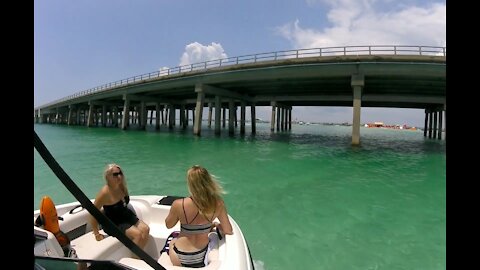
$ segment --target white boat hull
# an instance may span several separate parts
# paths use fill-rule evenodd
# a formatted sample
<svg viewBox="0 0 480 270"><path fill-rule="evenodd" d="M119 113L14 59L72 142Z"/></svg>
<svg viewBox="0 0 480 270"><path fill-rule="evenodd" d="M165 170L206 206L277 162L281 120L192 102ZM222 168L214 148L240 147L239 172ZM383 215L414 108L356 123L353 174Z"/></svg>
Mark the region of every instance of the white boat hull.
<svg viewBox="0 0 480 270"><path fill-rule="evenodd" d="M69 236L71 241L70 245L75 251L78 259L89 260L103 260L114 261L134 269L152 269L144 260L134 259L133 253L116 238L109 236L101 241L96 241L89 222L90 215L87 210L82 208L79 202L56 205L58 216L64 219L59 221L60 229ZM157 203L166 196L148 195L141 196L130 196L130 204L134 209L138 217L150 226L150 238L144 250L149 255L167 269L192 269L172 265L167 253L160 254L170 233L180 230L180 223L168 230L165 225L165 220L171 206ZM214 245L208 255L208 265L199 269L240 270L250 270L254 268L251 259L247 244L240 228L233 218L229 216L233 229L233 235L225 235L222 240L215 239L216 234L211 235L212 239L211 243L219 243ZM64 257L62 249L53 234L39 227L34 226L34 232L47 234L47 239L35 243L34 252L36 256L59 257ZM34 213L34 221L40 213L38 209ZM101 234L107 235L102 229Z"/></svg>

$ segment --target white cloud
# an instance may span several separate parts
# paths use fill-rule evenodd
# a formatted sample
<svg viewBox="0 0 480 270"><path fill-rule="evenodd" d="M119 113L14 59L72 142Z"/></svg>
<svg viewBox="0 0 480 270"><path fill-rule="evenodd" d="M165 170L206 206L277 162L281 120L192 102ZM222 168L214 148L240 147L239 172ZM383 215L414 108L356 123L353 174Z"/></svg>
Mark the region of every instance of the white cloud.
<svg viewBox="0 0 480 270"><path fill-rule="evenodd" d="M334 1L330 0L322 1L329 6L327 17L332 26L319 29L313 28L304 28L300 26L300 19L277 28L279 34L289 40L295 49L306 48L313 48L333 46L362 45L419 45L446 46L446 3L437 3L422 7L418 6L407 6L403 5L391 6L389 10L380 10L379 6L386 2L367 0L363 1L347 0ZM315 5L316 0L307 0L308 5Z"/></svg>
<svg viewBox="0 0 480 270"><path fill-rule="evenodd" d="M185 50L180 59L180 66L193 64L194 63L204 62L206 61L219 59L228 57L223 48L221 44L213 42L209 45L203 45L197 42L194 42L186 45Z"/></svg>

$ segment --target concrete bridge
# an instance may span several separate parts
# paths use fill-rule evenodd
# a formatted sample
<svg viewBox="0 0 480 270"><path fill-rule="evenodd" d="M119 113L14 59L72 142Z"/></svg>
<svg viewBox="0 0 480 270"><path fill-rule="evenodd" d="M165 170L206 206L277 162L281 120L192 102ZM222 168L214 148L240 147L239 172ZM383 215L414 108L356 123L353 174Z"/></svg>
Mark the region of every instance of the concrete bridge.
<svg viewBox="0 0 480 270"><path fill-rule="evenodd" d="M144 130L149 118L151 125L154 118L157 130L162 123L172 130L176 124L176 112L179 111L179 124L183 129L188 125L189 111L192 111L193 133L200 136L204 108L208 108L208 127L214 122L216 135L221 133L221 123L225 127L227 107L228 111L228 132L233 135L237 122L237 108L240 107L240 133L245 134L245 111L248 106L251 111L251 132L255 134L255 106L272 106L271 130L291 130L293 106L344 106L353 107L352 126L352 145L360 144L360 127L361 107L425 108L425 121L424 136L441 139L443 121L442 116L446 108L446 48L425 46L354 46L319 48L263 53L215 60L162 70L136 76L89 89L34 108L35 122L93 126L111 126L126 129L133 123Z"/></svg>

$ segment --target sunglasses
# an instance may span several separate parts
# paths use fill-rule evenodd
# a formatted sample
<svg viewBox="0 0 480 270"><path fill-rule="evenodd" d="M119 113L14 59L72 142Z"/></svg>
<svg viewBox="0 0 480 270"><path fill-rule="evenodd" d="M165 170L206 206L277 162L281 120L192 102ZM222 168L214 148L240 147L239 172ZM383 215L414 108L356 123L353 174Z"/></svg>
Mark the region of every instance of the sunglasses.
<svg viewBox="0 0 480 270"><path fill-rule="evenodd" d="M119 175L123 175L122 171L118 172L115 172L111 174L115 177L118 177Z"/></svg>

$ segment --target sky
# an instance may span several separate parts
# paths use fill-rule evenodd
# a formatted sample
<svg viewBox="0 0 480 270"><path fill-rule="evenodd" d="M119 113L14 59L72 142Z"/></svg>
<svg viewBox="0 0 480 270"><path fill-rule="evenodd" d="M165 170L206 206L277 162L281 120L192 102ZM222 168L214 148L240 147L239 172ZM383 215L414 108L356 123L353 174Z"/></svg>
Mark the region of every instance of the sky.
<svg viewBox="0 0 480 270"><path fill-rule="evenodd" d="M221 58L276 51L335 46L376 45L407 45L446 46L446 0L207 0L84 0L80 1L64 0L34 0L34 108L81 91L122 79L171 67ZM361 108L361 123L380 121L389 124L402 124L423 127L424 109ZM293 107L292 119L312 122L352 122L353 112L352 107ZM268 120L271 112L270 106L256 109L257 117Z"/></svg>

